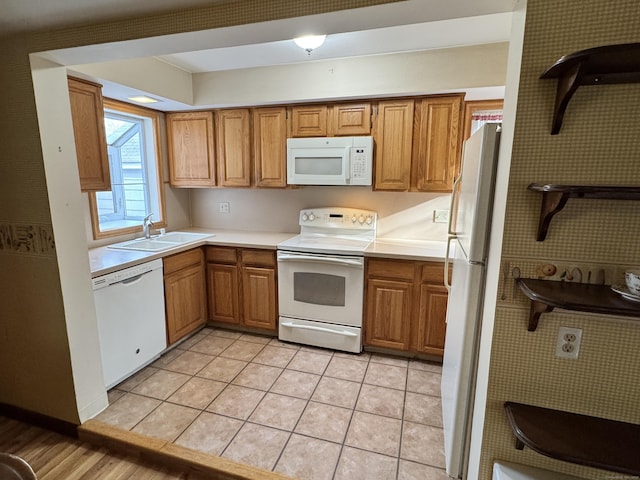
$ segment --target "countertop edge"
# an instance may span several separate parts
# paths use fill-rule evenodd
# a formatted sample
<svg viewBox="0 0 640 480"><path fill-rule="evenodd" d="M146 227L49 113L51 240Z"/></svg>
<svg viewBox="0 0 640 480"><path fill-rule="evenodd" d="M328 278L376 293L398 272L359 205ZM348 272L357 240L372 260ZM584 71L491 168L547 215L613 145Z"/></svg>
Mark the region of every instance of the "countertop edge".
<svg viewBox="0 0 640 480"><path fill-rule="evenodd" d="M111 249L106 246L96 247L89 250L91 273L92 278L104 275L149 261L180 253L191 249L209 245L215 245L244 248L254 248L275 250L278 244L298 234L290 232L261 232L194 228L180 229L180 231L202 233L211 233L212 237L188 243L160 252L149 252ZM365 250L364 256L368 258L383 258L405 260L443 262L446 248L446 242L432 241L412 241L385 239L375 241Z"/></svg>

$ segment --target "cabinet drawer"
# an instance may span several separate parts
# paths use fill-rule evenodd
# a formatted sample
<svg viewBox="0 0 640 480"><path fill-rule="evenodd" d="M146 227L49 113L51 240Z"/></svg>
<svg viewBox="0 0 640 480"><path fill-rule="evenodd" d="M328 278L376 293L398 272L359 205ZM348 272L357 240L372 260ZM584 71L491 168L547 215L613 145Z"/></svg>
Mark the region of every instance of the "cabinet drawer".
<svg viewBox="0 0 640 480"><path fill-rule="evenodd" d="M237 253L235 248L223 247L212 247L210 246L206 248L206 259L208 262L227 263L231 263L235 264L237 261Z"/></svg>
<svg viewBox="0 0 640 480"><path fill-rule="evenodd" d="M410 261L374 259L369 259L367 263L367 272L369 276L374 276L378 277L404 279L405 280L413 281L415 269L415 263Z"/></svg>
<svg viewBox="0 0 640 480"><path fill-rule="evenodd" d="M241 252L241 260L244 265L267 266L271 267L275 266L275 252L270 250L264 250L242 249Z"/></svg>
<svg viewBox="0 0 640 480"><path fill-rule="evenodd" d="M201 248L196 248L191 250L173 255L163 258L163 274L165 276L189 266L200 263L203 257L203 253Z"/></svg>
<svg viewBox="0 0 640 480"><path fill-rule="evenodd" d="M444 280L444 263L431 262L427 262L422 264L421 280L424 282L443 284Z"/></svg>

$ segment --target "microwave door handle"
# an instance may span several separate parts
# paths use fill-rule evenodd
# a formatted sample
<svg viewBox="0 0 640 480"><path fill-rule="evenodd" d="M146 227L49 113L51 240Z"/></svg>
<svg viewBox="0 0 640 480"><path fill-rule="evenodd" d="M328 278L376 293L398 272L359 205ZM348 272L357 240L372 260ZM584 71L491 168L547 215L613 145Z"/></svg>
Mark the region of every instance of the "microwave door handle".
<svg viewBox="0 0 640 480"><path fill-rule="evenodd" d="M319 257L311 255L299 255L283 254L279 254L277 259L280 261L301 261L323 263L336 264L340 265L349 266L362 267L364 263L360 260L355 260L342 258L332 257Z"/></svg>
<svg viewBox="0 0 640 480"><path fill-rule="evenodd" d="M352 149L349 147L345 147L345 158L347 158L347 165L345 165L345 171L344 176L345 180L345 184L348 184L350 179L352 166Z"/></svg>

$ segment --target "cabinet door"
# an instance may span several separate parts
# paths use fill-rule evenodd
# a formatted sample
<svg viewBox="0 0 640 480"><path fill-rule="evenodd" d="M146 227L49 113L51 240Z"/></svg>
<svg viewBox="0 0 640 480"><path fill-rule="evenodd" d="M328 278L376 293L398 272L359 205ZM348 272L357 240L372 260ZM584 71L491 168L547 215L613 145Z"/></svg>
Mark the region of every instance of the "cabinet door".
<svg viewBox="0 0 640 480"><path fill-rule="evenodd" d="M286 187L286 154L287 120L286 109L282 106L272 108L258 108L253 110L254 153L254 170L255 186L260 187Z"/></svg>
<svg viewBox="0 0 640 480"><path fill-rule="evenodd" d="M186 113L174 113L166 115L169 164L170 184L175 187L210 187L215 186L215 162L213 130L213 112L188 112Z"/></svg>
<svg viewBox="0 0 640 480"><path fill-rule="evenodd" d="M382 101L378 103L376 116L374 124L375 154L375 176L374 187L378 190L409 190L410 184L413 116L414 116L414 100L405 101Z"/></svg>
<svg viewBox="0 0 640 480"><path fill-rule="evenodd" d="M418 352L443 357L446 328L446 317L448 294L443 284L443 263L426 262L422 264L420 289L416 315L417 324L412 330L412 350Z"/></svg>
<svg viewBox="0 0 640 480"><path fill-rule="evenodd" d="M443 357L446 328L446 321L447 301L448 297L446 288L442 285L422 284L420 287L420 293L417 336L414 349L419 352Z"/></svg>
<svg viewBox="0 0 640 480"><path fill-rule="evenodd" d="M68 79L69 96L81 190L86 191L102 191L111 189L110 180L109 163L104 125L104 119L103 100L101 90L101 85L70 78Z"/></svg>
<svg viewBox="0 0 640 480"><path fill-rule="evenodd" d="M329 121L329 134L337 136L367 135L371 134L371 103L362 103L360 104L337 104L332 106Z"/></svg>
<svg viewBox="0 0 640 480"><path fill-rule="evenodd" d="M250 113L248 109L234 109L230 110L220 110L216 112L216 142L217 150L218 182L219 186L238 187L249 187L251 183L250 162L251 158Z"/></svg>
<svg viewBox="0 0 640 480"><path fill-rule="evenodd" d="M238 281L237 266L212 263L207 263L207 278L209 310L209 319L212 321L233 324L240 324Z"/></svg>
<svg viewBox="0 0 640 480"><path fill-rule="evenodd" d="M452 190L454 177L458 169L460 158L460 139L462 96L445 96L441 97L424 98L418 101L416 106L412 163L412 189L427 192L448 192Z"/></svg>
<svg viewBox="0 0 640 480"><path fill-rule="evenodd" d="M411 282L376 279L367 279L367 289L366 314L364 323L365 345L402 350L409 350L410 322L411 318L413 285Z"/></svg>
<svg viewBox="0 0 640 480"><path fill-rule="evenodd" d="M313 106L296 106L291 108L292 120L292 137L323 137L327 136L327 111L328 109L326 105L317 105Z"/></svg>
<svg viewBox="0 0 640 480"><path fill-rule="evenodd" d="M200 261L164 276L165 300L167 327L167 341L169 346L206 323L206 296L202 254L200 249L199 254Z"/></svg>
<svg viewBox="0 0 640 480"><path fill-rule="evenodd" d="M276 281L275 270L272 268L250 267L242 267L243 326L259 328L269 330L275 332L277 323L276 292Z"/></svg>

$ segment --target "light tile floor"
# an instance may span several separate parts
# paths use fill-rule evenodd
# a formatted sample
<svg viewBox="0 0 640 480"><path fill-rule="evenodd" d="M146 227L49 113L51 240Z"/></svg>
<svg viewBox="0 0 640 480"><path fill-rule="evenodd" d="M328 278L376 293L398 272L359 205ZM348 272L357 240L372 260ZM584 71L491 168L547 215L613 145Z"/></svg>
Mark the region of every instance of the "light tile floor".
<svg viewBox="0 0 640 480"><path fill-rule="evenodd" d="M205 328L109 392L110 406L96 418L108 424L149 436L161 438L189 448L305 480L428 480L445 479L440 390L441 366L433 363L369 353L357 355L284 343L272 338L218 329Z"/></svg>

